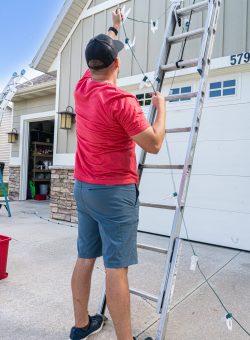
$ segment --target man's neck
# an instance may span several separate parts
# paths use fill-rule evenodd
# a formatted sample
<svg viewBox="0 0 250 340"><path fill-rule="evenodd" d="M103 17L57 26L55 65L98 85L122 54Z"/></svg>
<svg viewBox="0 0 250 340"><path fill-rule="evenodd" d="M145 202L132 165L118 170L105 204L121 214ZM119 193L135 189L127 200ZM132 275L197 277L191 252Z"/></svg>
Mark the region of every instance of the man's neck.
<svg viewBox="0 0 250 340"><path fill-rule="evenodd" d="M92 80L99 82L107 82L113 85L113 86L117 86L117 81L116 77L104 77L101 75L93 75L92 78Z"/></svg>

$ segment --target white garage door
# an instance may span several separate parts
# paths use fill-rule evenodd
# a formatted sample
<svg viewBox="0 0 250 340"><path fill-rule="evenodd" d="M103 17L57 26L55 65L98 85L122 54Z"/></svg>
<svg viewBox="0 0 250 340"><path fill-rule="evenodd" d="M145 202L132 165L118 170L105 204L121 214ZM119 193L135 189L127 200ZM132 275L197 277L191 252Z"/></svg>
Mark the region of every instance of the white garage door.
<svg viewBox="0 0 250 340"><path fill-rule="evenodd" d="M232 97L208 99L203 112L201 127L195 157L185 213L186 222L190 239L203 242L241 249L250 250L250 101L248 88L250 83L250 73L245 73L242 77L238 75L238 82L237 95ZM169 170L144 170L140 191L140 202L150 202L171 205L175 203L166 197L174 191ZM139 230L166 235L170 235L174 212L172 211L140 207L140 217ZM168 121L168 128L190 126L192 111L189 103L185 110L181 109L184 105L169 104ZM172 158L172 164L183 164L189 133L184 134L169 134L168 141ZM169 164L165 144L158 155L148 155L147 163ZM174 176L178 191L181 172L174 170ZM185 237L184 227L182 229L182 237Z"/></svg>

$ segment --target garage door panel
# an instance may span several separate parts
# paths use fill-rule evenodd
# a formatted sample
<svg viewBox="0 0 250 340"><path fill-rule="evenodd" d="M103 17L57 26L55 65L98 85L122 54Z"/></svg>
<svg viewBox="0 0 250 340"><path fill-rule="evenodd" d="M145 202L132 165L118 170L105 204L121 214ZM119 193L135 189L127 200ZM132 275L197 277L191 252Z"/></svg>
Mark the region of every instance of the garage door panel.
<svg viewBox="0 0 250 340"><path fill-rule="evenodd" d="M211 244L218 244L223 246L247 250L250 251L250 214L245 214L212 210L193 208L188 208L187 206L185 213L185 219L190 239ZM186 238L185 229L182 227L181 237Z"/></svg>
<svg viewBox="0 0 250 340"><path fill-rule="evenodd" d="M236 211L244 213L250 213L249 201L250 181L250 177L246 178L242 177L230 176L201 176L195 175L191 178L187 201L188 206L205 208L229 211Z"/></svg>

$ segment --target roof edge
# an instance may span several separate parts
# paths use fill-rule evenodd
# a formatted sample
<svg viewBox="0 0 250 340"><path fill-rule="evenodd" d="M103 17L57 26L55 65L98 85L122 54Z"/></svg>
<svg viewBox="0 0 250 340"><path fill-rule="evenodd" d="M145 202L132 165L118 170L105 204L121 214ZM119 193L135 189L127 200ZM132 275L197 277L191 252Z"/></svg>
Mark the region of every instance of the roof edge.
<svg viewBox="0 0 250 340"><path fill-rule="evenodd" d="M56 90L56 79L49 82L36 85L35 85L31 87L26 87L18 90L11 101L15 102L15 98L18 98L22 96L23 95L30 93L38 92L46 90L55 88Z"/></svg>

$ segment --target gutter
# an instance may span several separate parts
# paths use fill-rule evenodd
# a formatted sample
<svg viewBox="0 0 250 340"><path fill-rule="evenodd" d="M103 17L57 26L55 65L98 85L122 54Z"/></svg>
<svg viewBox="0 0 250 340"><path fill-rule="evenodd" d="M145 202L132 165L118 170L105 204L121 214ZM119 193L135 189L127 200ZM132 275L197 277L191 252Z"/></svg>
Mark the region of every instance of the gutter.
<svg viewBox="0 0 250 340"><path fill-rule="evenodd" d="M52 81L36 85L29 87L22 88L18 90L17 91L12 100L14 103L15 101L15 99L23 96L29 94L33 94L47 90L56 90L56 80L54 80Z"/></svg>

